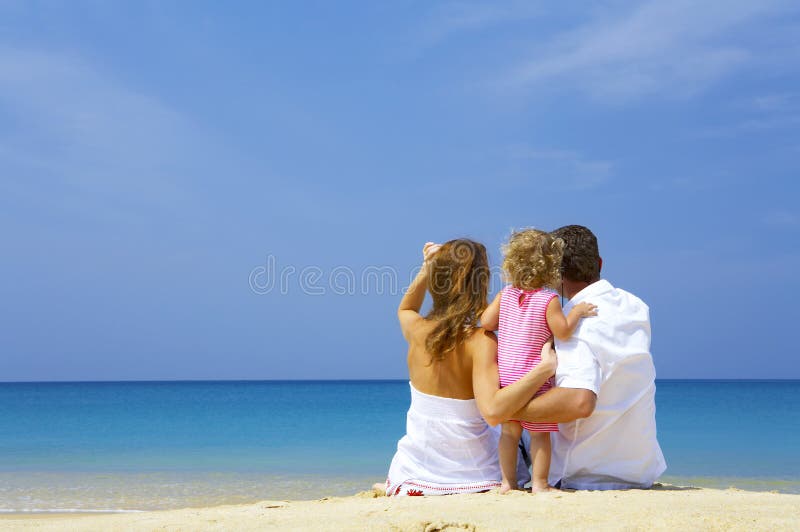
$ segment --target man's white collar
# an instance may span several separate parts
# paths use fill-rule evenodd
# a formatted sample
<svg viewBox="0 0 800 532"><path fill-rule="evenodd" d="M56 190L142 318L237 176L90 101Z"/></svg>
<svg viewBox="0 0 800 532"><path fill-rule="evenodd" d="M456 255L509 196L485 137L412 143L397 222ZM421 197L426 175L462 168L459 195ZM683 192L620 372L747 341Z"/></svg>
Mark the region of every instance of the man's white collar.
<svg viewBox="0 0 800 532"><path fill-rule="evenodd" d="M571 298L569 299L570 303L577 303L587 298L597 296L604 293L612 291L614 288L607 280L601 279L585 287Z"/></svg>

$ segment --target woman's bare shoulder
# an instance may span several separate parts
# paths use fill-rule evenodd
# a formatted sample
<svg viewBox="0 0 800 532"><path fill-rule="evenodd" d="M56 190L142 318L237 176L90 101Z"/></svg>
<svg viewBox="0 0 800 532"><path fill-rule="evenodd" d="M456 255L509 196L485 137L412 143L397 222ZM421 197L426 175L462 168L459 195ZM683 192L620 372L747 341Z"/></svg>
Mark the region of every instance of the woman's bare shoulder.
<svg viewBox="0 0 800 532"><path fill-rule="evenodd" d="M435 323L428 319L422 318L406 331L405 335L409 345L418 346L425 345L427 338L435 326Z"/></svg>
<svg viewBox="0 0 800 532"><path fill-rule="evenodd" d="M485 350L487 348L492 348L496 349L497 342L497 338L494 332L478 327L477 327L467 339L466 344L468 350L472 353Z"/></svg>

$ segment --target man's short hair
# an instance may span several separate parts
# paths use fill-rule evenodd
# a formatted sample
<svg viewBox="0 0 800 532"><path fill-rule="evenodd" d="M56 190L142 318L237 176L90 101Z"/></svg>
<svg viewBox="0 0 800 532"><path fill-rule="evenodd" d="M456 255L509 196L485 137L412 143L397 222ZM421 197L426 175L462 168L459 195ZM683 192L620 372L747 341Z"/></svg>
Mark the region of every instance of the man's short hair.
<svg viewBox="0 0 800 532"><path fill-rule="evenodd" d="M569 280L592 283L600 279L600 256L596 237L588 228L578 225L570 225L559 228L552 232L553 236L561 239L565 242L562 261L562 277Z"/></svg>

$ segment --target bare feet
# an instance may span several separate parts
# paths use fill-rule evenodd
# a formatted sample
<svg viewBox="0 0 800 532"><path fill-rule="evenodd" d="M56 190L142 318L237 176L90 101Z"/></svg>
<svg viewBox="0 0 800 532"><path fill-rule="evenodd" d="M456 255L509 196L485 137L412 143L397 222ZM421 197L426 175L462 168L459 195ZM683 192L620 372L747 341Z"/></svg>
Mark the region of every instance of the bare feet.
<svg viewBox="0 0 800 532"><path fill-rule="evenodd" d="M386 494L386 484L384 483L375 483L372 487L373 490L384 495Z"/></svg>
<svg viewBox="0 0 800 532"><path fill-rule="evenodd" d="M543 492L557 492L562 491L551 486L547 484L533 484L531 487L531 493L533 494Z"/></svg>
<svg viewBox="0 0 800 532"><path fill-rule="evenodd" d="M511 485L506 483L502 483L500 488L499 489L499 493L501 494L505 494L516 489L511 486Z"/></svg>

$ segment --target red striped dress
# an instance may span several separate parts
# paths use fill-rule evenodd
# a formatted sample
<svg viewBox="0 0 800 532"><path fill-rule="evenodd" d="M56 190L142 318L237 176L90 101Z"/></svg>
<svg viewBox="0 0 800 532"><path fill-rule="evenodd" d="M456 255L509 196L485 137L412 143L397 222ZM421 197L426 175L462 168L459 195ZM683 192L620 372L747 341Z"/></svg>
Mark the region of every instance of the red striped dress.
<svg viewBox="0 0 800 532"><path fill-rule="evenodd" d="M500 379L500 386L504 387L518 380L541 362L541 352L543 345L552 334L546 320L546 309L551 300L558 295L554 292L544 289L525 291L509 285L503 289L500 302L498 341L498 367ZM531 432L558 432L558 423L529 423L522 420L521 425ZM535 396L542 394L554 386L552 377L536 392Z"/></svg>

